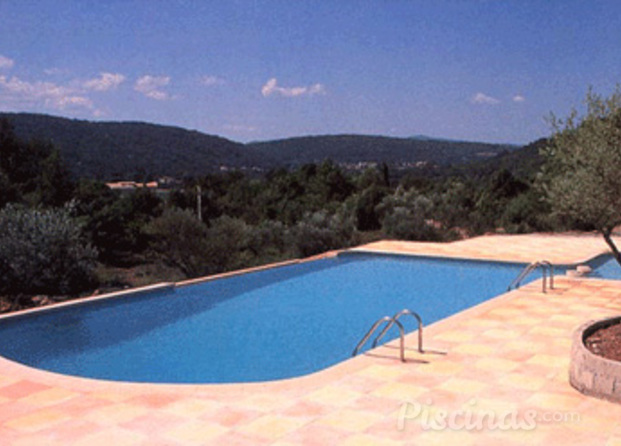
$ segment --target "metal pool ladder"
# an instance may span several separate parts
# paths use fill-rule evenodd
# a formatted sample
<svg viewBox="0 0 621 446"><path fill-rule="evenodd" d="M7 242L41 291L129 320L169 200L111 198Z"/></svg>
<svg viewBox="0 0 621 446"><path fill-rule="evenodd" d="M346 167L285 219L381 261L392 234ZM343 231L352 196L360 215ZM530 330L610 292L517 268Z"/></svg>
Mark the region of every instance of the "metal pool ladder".
<svg viewBox="0 0 621 446"><path fill-rule="evenodd" d="M554 267L550 262L546 260L539 261L533 262L526 266L522 271L511 283L507 289L508 292L512 289L518 289L521 283L527 276L538 268L542 268L543 281L542 282L542 292L546 294L547 273L549 270L549 279L550 289L554 289Z"/></svg>
<svg viewBox="0 0 621 446"><path fill-rule="evenodd" d="M360 350L373 334L382 324L386 323L382 330L373 342L373 347L376 347L379 341L394 324L398 326L400 338L400 357L402 362L406 362L404 350L404 330L403 325L399 322L399 318L404 315L412 315L418 322L418 348L419 352L423 353L422 331L423 327L422 320L418 314L408 309L404 309L394 315L393 317L385 316L377 320L357 345L353 351L352 356L356 356Z"/></svg>

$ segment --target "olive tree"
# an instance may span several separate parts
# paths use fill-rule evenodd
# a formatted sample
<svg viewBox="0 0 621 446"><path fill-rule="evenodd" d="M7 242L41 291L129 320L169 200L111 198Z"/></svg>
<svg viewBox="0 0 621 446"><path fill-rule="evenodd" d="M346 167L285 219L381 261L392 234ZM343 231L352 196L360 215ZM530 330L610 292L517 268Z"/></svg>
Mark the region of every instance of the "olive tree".
<svg viewBox="0 0 621 446"><path fill-rule="evenodd" d="M617 261L621 264L621 256L611 236L614 228L621 223L621 86L617 86L613 94L606 98L590 90L586 97L586 113L582 116L574 109L566 119L550 118L554 131L549 143L542 151L547 160L542 174L544 190L553 210L558 215L567 218L583 227L590 227L600 232L611 249Z"/></svg>
<svg viewBox="0 0 621 446"><path fill-rule="evenodd" d="M9 296L30 295L39 293L57 295L74 295L91 288L95 285L94 269L97 252L83 237L81 224L71 216L71 207L44 210L23 208L8 205L0 211L0 292Z"/></svg>

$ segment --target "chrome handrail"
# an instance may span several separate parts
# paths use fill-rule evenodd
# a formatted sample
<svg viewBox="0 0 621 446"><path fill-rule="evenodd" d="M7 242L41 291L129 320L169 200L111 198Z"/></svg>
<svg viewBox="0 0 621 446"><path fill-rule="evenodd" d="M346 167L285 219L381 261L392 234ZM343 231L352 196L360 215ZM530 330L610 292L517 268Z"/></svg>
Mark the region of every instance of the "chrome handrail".
<svg viewBox="0 0 621 446"><path fill-rule="evenodd" d="M356 356L362 347L368 340L375 331L382 323L387 322L397 324L400 334L400 356L402 362L406 362L405 358L404 347L404 331L403 327L401 323L388 316L384 316L375 322L371 328L357 345L352 354L352 356Z"/></svg>
<svg viewBox="0 0 621 446"><path fill-rule="evenodd" d="M554 289L554 268L551 262L545 260L533 262L526 266L520 273L511 283L506 290L509 291L515 287L516 289L520 287L522 281L531 273L535 270L540 267L542 268L543 281L542 282L542 292L545 293L546 289L547 275L548 269L550 273L549 276L550 285L550 289Z"/></svg>
<svg viewBox="0 0 621 446"><path fill-rule="evenodd" d="M376 347L379 341L399 318L404 315L410 315L414 317L418 322L418 350L420 353L424 353L423 346L423 325L421 317L417 313L412 311L408 309L404 309L397 313L393 316L392 321L387 324L375 339L373 343L373 347Z"/></svg>
<svg viewBox="0 0 621 446"><path fill-rule="evenodd" d="M539 262L544 269L544 273L545 271L545 267L549 268L550 273L549 277L550 289L554 289L554 267L552 263L546 260L542 260L544 261ZM545 282L544 284L544 293L545 291Z"/></svg>

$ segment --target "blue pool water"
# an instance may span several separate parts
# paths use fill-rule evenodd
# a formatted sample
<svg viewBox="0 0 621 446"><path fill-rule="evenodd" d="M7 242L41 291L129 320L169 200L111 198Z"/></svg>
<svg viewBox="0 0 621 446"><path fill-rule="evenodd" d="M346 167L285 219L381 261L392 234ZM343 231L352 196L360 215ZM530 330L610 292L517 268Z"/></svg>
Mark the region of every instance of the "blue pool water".
<svg viewBox="0 0 621 446"><path fill-rule="evenodd" d="M589 278L599 278L617 280L621 280L621 267L617 261L610 255L602 255L591 260L588 264L593 268L593 272L588 275Z"/></svg>
<svg viewBox="0 0 621 446"><path fill-rule="evenodd" d="M508 285L519 273L525 265L474 261L443 260L417 257L375 255L349 253L338 257L293 265L157 292L122 298L108 299L30 315L0 320L0 354L21 363L55 372L93 378L140 382L194 383L225 383L264 381L299 376L320 370L349 358L355 345L378 318L408 308L419 313L426 325L505 292ZM407 331L415 330L415 323L403 318ZM396 331L385 339L396 338Z"/></svg>

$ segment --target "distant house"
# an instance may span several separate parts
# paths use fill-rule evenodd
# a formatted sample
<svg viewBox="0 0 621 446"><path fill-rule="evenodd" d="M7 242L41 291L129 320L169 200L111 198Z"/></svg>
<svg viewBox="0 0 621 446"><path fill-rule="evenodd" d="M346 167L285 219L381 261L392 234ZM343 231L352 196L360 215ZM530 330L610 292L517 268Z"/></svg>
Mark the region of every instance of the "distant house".
<svg viewBox="0 0 621 446"><path fill-rule="evenodd" d="M120 181L114 182L106 183L106 186L113 190L126 191L131 191L137 189L145 188L155 190L158 188L158 182L154 181L145 183L141 183L132 181Z"/></svg>

